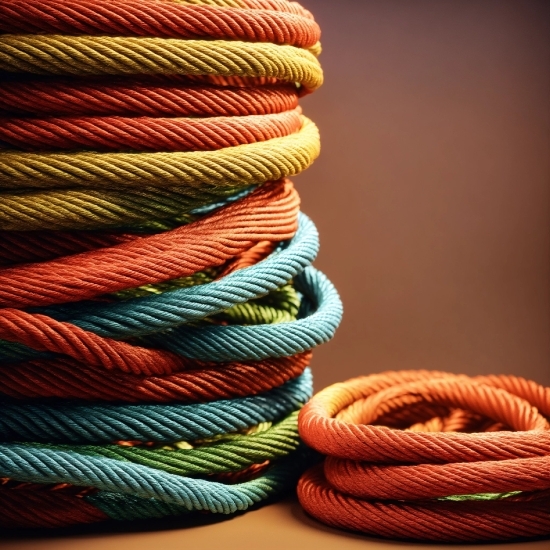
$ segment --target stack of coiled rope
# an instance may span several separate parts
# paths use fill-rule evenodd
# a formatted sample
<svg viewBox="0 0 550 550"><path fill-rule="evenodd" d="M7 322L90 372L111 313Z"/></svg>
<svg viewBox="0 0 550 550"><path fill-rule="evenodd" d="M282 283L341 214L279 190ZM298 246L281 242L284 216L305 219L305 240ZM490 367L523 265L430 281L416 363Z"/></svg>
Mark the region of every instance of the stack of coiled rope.
<svg viewBox="0 0 550 550"><path fill-rule="evenodd" d="M310 265L319 249L315 225L299 211L299 197L288 178L306 168L319 153L317 127L301 114L297 98L321 85L319 30L310 13L288 0L0 0L0 525L11 527L59 526L113 519L153 518L198 511L227 514L248 508L292 484L301 467L296 413L311 395L310 350L331 338L341 318L341 303L331 283Z"/></svg>
<svg viewBox="0 0 550 550"><path fill-rule="evenodd" d="M299 499L306 511L320 520L334 526L392 539L463 542L517 539L550 535L550 389L515 376L481 376L473 378L431 371L400 371L356 378L327 388L314 397L300 412L299 431L304 441L327 457L323 465L313 467L303 475L298 486Z"/></svg>

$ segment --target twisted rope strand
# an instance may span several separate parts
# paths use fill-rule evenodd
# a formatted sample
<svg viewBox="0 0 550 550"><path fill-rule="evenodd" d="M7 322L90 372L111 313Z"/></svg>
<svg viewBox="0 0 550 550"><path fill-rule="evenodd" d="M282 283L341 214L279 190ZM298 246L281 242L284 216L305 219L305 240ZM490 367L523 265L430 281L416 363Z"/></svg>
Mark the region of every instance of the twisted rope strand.
<svg viewBox="0 0 550 550"><path fill-rule="evenodd" d="M312 378L310 370L306 368L303 374L278 387L259 395L199 404L112 404L36 403L0 402L0 441L15 441L106 444L115 441L136 441L166 443L177 441L191 441L248 429L261 423L275 421L298 409L312 396Z"/></svg>
<svg viewBox="0 0 550 550"><path fill-rule="evenodd" d="M155 74L210 75L249 77L268 77L291 83L299 83L311 92L322 85L322 72L318 61L312 53L294 46L213 40L189 40L156 38L44 35L0 35L0 69L6 72L82 76L86 75Z"/></svg>
<svg viewBox="0 0 550 550"><path fill-rule="evenodd" d="M384 537L439 541L484 541L550 535L550 427L544 415L550 414L550 388L543 388L530 381L510 376L482 376L474 378L427 371L402 371L356 378L323 390L300 413L299 426L301 438L329 456L322 467L312 469L302 477L298 489L299 500L308 512L329 524ZM430 408L443 416L436 425L462 430L470 428L472 418L494 431L477 433L429 432L432 422L425 420ZM373 424L394 416L413 424L409 430L395 429ZM507 426L520 432L507 431ZM405 408L409 416L400 414Z"/></svg>
<svg viewBox="0 0 550 550"><path fill-rule="evenodd" d="M312 19L279 11L275 12L263 10L227 9L210 6L189 6L160 2L153 4L149 1L137 0L131 2L122 0L109 4L96 0L50 0L45 4L37 0L1 0L0 5L0 32L16 34L38 34L140 36L174 38L204 38L285 44L306 48L314 46L320 38L320 29Z"/></svg>
<svg viewBox="0 0 550 550"><path fill-rule="evenodd" d="M192 442L194 448L184 449L172 448L168 450L164 448L156 449L137 446L113 445L86 445L75 447L64 445L41 445L33 444L34 449L45 449L62 452L69 451L76 455L76 461L83 459L87 456L104 457L114 460L122 460L156 469L168 473L189 477L226 472L236 472L265 460L273 460L284 457L298 448L299 442L297 427L297 412L293 412L282 420L265 431L249 434L229 434L213 441L208 441L204 444Z"/></svg>
<svg viewBox="0 0 550 550"><path fill-rule="evenodd" d="M125 116L172 117L237 116L274 114L295 109L299 103L296 89L289 86L247 87L221 87L210 85L190 85L186 83L133 81L130 77L118 82L111 77L108 81L88 77L80 81L74 78L68 81L56 80L40 80L13 82L0 82L0 114L10 116L17 114L40 116Z"/></svg>
<svg viewBox="0 0 550 550"><path fill-rule="evenodd" d="M45 316L4 309L6 320L0 324L0 335L11 342L31 346L33 350L63 353L82 362L88 361L93 365L140 374L163 374L184 368L183 357L207 361L227 362L235 359L243 361L289 356L305 352L331 339L341 319L342 307L338 294L328 279L312 267L308 267L297 278L296 283L307 299L314 305L298 320L271 325L267 324L246 326L207 325L198 327L179 326L168 333L153 333L135 340L144 343L146 347L131 346L104 336L91 333L67 323L61 323ZM153 371L147 364L153 358L157 363ZM30 358L42 358L42 353L30 353ZM151 347L169 352L148 350Z"/></svg>
<svg viewBox="0 0 550 550"><path fill-rule="evenodd" d="M223 148L265 141L290 135L299 131L303 125L298 110L272 115L253 115L236 118L221 117L204 119L170 118L147 118L97 117L32 119L18 118L0 119L0 149L17 149L27 151L44 151L90 149L98 151L153 151L162 152L218 150Z"/></svg>
<svg viewBox="0 0 550 550"><path fill-rule="evenodd" d="M296 133L262 142L239 145L214 151L202 151L159 153L103 153L81 152L65 154L59 153L28 153L0 152L0 189L69 187L76 186L107 188L114 185L135 187L145 185L161 186L184 185L200 189L207 185L242 187L279 179L299 173L311 165L319 153L319 134L314 124L304 117L302 128Z"/></svg>
<svg viewBox="0 0 550 550"><path fill-rule="evenodd" d="M223 9L210 6L187 6L167 3L131 2L118 1L109 5L92 0L53 1L45 5L36 1L24 2L8 2L0 2L1 30L5 32L30 33L93 34L123 36L153 36L171 38L209 38L269 42L277 44L289 44L306 48L316 45L321 31L312 19L285 12L271 12L264 10Z"/></svg>
<svg viewBox="0 0 550 550"><path fill-rule="evenodd" d="M183 371L162 376L141 376L118 372L105 376L104 368L97 368L70 359L58 358L47 361L35 361L18 364L0 369L0 393L16 399L46 397L54 397L95 401L111 401L135 403L142 402L204 402L258 394L279 386L301 374L310 361L310 352L298 356L269 359L259 362L232 362L225 364L213 363L207 364L188 361L183 363L188 365Z"/></svg>
<svg viewBox="0 0 550 550"><path fill-rule="evenodd" d="M176 220L183 220L186 214L205 204L228 198L250 188L249 184L237 183L218 187L208 185L200 188L185 186L176 186L165 188L146 186L124 189L71 189L17 192L13 193L0 192L0 230L7 231L63 230L70 229L82 230L123 227L130 225ZM33 233L27 233L27 239L33 239Z"/></svg>
<svg viewBox="0 0 550 550"><path fill-rule="evenodd" d="M550 500L547 496L543 498L519 503L502 501L493 501L480 503L468 502L424 503L412 506L406 503L381 503L357 499L335 491L324 479L321 468L314 468L304 474L298 483L298 494L302 505L307 512L329 525L393 539L424 540L443 542L469 542L494 541L541 536L548 536L550 521Z"/></svg>
<svg viewBox="0 0 550 550"><path fill-rule="evenodd" d="M316 228L306 216L301 213L298 231L291 241L281 250L277 250L260 263L232 272L220 279L207 284L169 291L162 294L133 299L122 302L66 305L61 308L48 308L41 311L56 320L72 323L85 330L116 339L168 330L183 323L204 318L271 292L282 286L304 270L316 256L319 244ZM0 361L4 362L29 360L38 357L31 348L7 348L0 339Z"/></svg>
<svg viewBox="0 0 550 550"><path fill-rule="evenodd" d="M5 307L16 307L62 303L87 299L105 293L192 274L208 266L220 265L226 260L261 240L278 241L288 239L295 233L298 204L298 197L291 184L287 183L262 187L240 201L229 205L209 217L171 231L96 251L88 252L37 264L32 264L0 270L0 306Z"/></svg>

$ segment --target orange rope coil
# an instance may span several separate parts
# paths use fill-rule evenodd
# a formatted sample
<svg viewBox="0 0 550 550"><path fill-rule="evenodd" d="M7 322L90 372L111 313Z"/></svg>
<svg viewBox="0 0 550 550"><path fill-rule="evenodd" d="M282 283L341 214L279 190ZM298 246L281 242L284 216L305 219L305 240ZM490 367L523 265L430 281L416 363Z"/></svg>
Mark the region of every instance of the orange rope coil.
<svg viewBox="0 0 550 550"><path fill-rule="evenodd" d="M475 378L431 371L401 371L356 378L327 388L314 397L299 414L299 434L308 445L328 456L322 467L315 467L303 476L297 489L300 501L308 513L331 525L384 537L455 542L497 540L550 535L550 390L522 378L511 376L480 376Z"/></svg>

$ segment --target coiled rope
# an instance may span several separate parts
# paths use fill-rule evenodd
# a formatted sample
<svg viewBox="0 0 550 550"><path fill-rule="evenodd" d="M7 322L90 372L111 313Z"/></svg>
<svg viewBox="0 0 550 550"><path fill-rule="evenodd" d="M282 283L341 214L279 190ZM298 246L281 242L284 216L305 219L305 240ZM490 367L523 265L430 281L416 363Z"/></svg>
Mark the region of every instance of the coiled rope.
<svg viewBox="0 0 550 550"><path fill-rule="evenodd" d="M308 513L328 524L382 537L453 542L503 540L550 535L550 390L522 378L511 376L480 376L475 378L431 371L402 371L362 377L327 388L314 397L300 413L299 430L305 442L328 457L323 464L308 471L299 481L298 492L301 503Z"/></svg>
<svg viewBox="0 0 550 550"><path fill-rule="evenodd" d="M319 248L314 224L299 211L299 196L288 178L308 167L320 152L316 125L302 115L297 99L321 86L319 29L310 12L288 0L0 0L0 337L0 527L52 527L114 519L129 520L202 512L229 514L246 509L294 485L308 458L297 433L297 412L312 395L312 376L308 367L314 347L331 339L341 319L341 304L333 285L311 265Z"/></svg>

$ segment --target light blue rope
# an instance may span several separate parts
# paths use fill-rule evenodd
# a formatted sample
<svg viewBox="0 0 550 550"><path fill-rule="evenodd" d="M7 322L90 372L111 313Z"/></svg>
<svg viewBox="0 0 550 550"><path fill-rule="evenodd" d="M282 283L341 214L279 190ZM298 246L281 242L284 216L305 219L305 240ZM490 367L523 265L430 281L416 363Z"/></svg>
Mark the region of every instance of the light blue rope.
<svg viewBox="0 0 550 550"><path fill-rule="evenodd" d="M276 492L289 476L289 464L285 461L277 464L261 477L248 482L232 485L181 476L160 471L149 467L108 458L79 455L70 451L51 450L46 448L37 449L19 444L0 444L0 477L7 477L18 481L44 484L67 483L78 486L93 487L108 493L86 497L88 501L105 510L109 515L117 513L117 508L129 500L134 504L134 518L151 516L151 504L163 503L169 506L152 508L158 515L167 515L182 511L207 510L213 513L229 514L246 509Z"/></svg>
<svg viewBox="0 0 550 550"><path fill-rule="evenodd" d="M189 405L165 404L114 405L109 404L83 405L72 403L58 403L54 404L7 401L0 402L0 441L40 441L52 443L108 443L119 440L155 441L160 443L185 440L189 441L241 430L254 426L262 422L278 420L305 404L312 395L312 372L307 368L302 375L278 387L256 396Z"/></svg>
<svg viewBox="0 0 550 550"><path fill-rule="evenodd" d="M162 347L185 357L207 361L261 360L271 357L291 356L309 350L330 340L334 334L341 320L342 314L342 305L338 294L331 282L319 271L310 266L295 278L295 287L303 293L307 303L300 309L299 317L313 308L314 312L304 318L291 322L250 326L216 326L198 327L182 326L159 335L150 335L140 340L150 346Z"/></svg>
<svg viewBox="0 0 550 550"><path fill-rule="evenodd" d="M314 224L304 214L300 214L299 228L293 239L285 246L257 264L232 273L218 281L183 289L166 292L161 295L132 299L125 302L106 304L70 304L53 308L37 308L33 310L50 316L60 321L69 322L105 337L120 339L163 331L222 311L232 306L264 295L282 286L305 269L316 256L318 249L318 235ZM14 344L0 340L0 363L52 357L54 355L39 352L21 344Z"/></svg>

